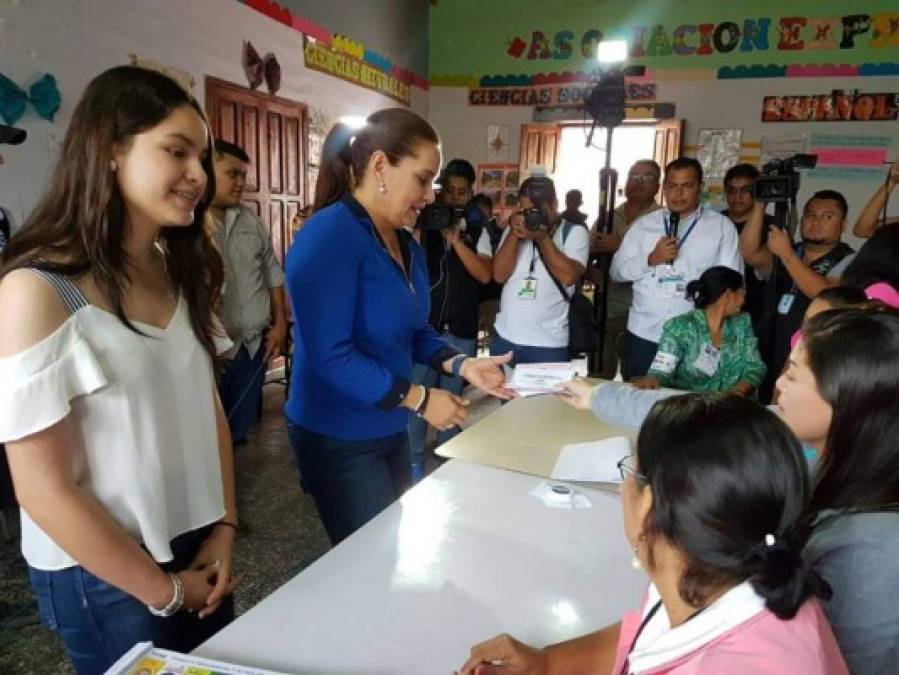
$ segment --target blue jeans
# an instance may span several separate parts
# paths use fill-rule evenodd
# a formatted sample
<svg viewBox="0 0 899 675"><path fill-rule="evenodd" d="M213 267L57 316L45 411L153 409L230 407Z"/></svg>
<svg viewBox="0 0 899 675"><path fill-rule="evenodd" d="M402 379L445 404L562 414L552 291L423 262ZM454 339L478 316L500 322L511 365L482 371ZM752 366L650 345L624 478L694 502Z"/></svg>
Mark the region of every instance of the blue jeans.
<svg viewBox="0 0 899 675"><path fill-rule="evenodd" d="M411 415L408 427L411 461L412 482L417 483L425 476L425 448L428 424L425 420L415 415ZM449 376L432 369L426 365L417 363L413 371L412 382L430 388L436 387L458 395L462 392L464 385L464 380L460 377ZM445 332L441 338L467 356L476 356L476 340L457 337ZM461 429L456 426L448 430L439 432L437 436L437 446L441 445L459 433Z"/></svg>
<svg viewBox="0 0 899 675"><path fill-rule="evenodd" d="M364 525L397 499L410 486L410 474L408 436L406 432L375 439L349 441L321 435L288 422L288 436L297 461L304 485L313 496L320 518L332 544L336 545Z"/></svg>
<svg viewBox="0 0 899 675"><path fill-rule="evenodd" d="M230 623L234 617L233 596L229 596L214 614L200 621L196 614L182 611L168 619L152 616L144 604L129 594L101 580L79 566L56 571L44 571L29 567L30 581L37 599L42 622L57 633L63 641L68 656L79 675L103 674L115 661L139 642L151 641L158 647L188 653ZM209 526L177 537L172 543L174 561L160 565L166 571L179 571L188 567L210 530Z"/></svg>
<svg viewBox="0 0 899 675"><path fill-rule="evenodd" d="M622 364L622 377L625 382L629 381L633 378L646 375L656 354L658 347L658 343L643 339L627 330L625 334L625 343L624 356Z"/></svg>
<svg viewBox="0 0 899 675"><path fill-rule="evenodd" d="M518 345L508 341L497 333L492 338L490 344L490 356L500 356L513 350L513 359L508 365L513 368L519 363L534 363L567 362L571 360L568 347L543 347Z"/></svg>
<svg viewBox="0 0 899 675"><path fill-rule="evenodd" d="M254 356L250 357L246 346L241 345L234 358L226 363L220 375L218 389L231 431L233 442L243 442L257 418L261 399L265 375L265 344L263 340Z"/></svg>

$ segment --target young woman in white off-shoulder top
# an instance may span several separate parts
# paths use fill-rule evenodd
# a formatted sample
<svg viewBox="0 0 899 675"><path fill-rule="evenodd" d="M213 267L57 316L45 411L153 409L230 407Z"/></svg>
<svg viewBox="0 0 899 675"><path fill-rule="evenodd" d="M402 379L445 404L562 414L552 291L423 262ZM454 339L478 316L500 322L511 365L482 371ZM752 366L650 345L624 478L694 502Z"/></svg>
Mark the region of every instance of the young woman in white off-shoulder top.
<svg viewBox="0 0 899 675"><path fill-rule="evenodd" d="M6 445L16 493L22 509L22 546L43 621L59 633L78 673L101 673L136 642L150 640L162 647L189 651L233 618L231 563L236 523L231 446L227 425L215 392L213 357L222 346L213 312L222 282L221 261L204 234L203 220L214 191L209 129L197 103L167 76L135 67L116 67L91 81L75 110L47 193L5 251L0 274L0 439Z"/></svg>

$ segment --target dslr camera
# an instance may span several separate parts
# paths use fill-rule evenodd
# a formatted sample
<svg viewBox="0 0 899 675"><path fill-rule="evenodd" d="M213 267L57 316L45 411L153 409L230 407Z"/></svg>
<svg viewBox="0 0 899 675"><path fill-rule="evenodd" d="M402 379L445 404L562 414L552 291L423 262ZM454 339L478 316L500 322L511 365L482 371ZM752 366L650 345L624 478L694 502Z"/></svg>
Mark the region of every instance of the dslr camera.
<svg viewBox="0 0 899 675"><path fill-rule="evenodd" d="M531 208L522 210L525 228L531 232L536 232L542 229L549 229L549 218L545 209L545 205L552 207L556 200L556 194L553 181L547 177L532 177L523 181L521 189L521 196L527 197L532 204Z"/></svg>
<svg viewBox="0 0 899 675"><path fill-rule="evenodd" d="M462 232L466 230L466 225L482 227L486 225L486 220L476 201L472 199L464 206L453 206L444 204L434 203L425 206L419 216L416 227L423 230L444 230L452 228L462 221Z"/></svg>
<svg viewBox="0 0 899 675"><path fill-rule="evenodd" d="M753 186L753 196L755 200L765 203L787 203L794 200L799 191L800 177L797 168L815 168L817 161L817 155L811 154L797 154L789 158L772 160L762 167L761 175L756 180Z"/></svg>

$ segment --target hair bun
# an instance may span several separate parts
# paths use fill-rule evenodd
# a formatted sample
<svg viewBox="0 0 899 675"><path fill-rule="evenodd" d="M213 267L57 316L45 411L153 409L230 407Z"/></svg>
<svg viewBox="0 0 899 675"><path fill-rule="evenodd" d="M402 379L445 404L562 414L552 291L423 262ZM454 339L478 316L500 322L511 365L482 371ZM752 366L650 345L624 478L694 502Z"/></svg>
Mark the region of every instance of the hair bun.
<svg viewBox="0 0 899 675"><path fill-rule="evenodd" d="M747 565L752 571L750 578L753 588L765 601L767 608L781 618L786 619L792 618L798 610L804 597L814 595L826 600L830 598L832 592L830 586L812 569L807 565L798 551L785 537L769 534L753 550L748 557Z"/></svg>
<svg viewBox="0 0 899 675"><path fill-rule="evenodd" d="M686 287L686 295L691 300L699 307L703 306L705 303L704 301L707 296L707 289L705 285L701 280L697 279L689 282Z"/></svg>

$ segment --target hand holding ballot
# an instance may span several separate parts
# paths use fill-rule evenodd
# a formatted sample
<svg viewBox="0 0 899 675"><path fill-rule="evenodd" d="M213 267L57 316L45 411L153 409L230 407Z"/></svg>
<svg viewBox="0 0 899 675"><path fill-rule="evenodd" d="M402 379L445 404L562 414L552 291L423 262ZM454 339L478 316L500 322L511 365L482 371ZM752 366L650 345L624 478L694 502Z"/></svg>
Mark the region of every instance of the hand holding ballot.
<svg viewBox="0 0 899 675"><path fill-rule="evenodd" d="M597 386L581 378L575 378L568 382L563 383L557 392L557 396L563 401L576 408L582 410L591 410L592 396Z"/></svg>
<svg viewBox="0 0 899 675"><path fill-rule="evenodd" d="M564 384L572 382L576 374L576 368L570 363L536 363L532 364L519 364L514 370L512 379L505 387L519 396L529 396L543 394L559 393Z"/></svg>

